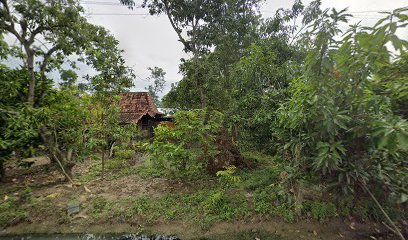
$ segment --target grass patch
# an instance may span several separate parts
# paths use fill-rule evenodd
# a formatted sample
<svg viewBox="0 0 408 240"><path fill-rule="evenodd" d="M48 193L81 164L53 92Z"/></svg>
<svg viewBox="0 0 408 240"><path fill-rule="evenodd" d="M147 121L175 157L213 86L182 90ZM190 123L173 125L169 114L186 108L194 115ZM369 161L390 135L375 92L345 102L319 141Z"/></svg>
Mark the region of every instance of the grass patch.
<svg viewBox="0 0 408 240"><path fill-rule="evenodd" d="M26 210L21 208L20 204L16 198L12 197L11 197L0 204L0 228L3 228L26 219L29 214Z"/></svg>
<svg viewBox="0 0 408 240"><path fill-rule="evenodd" d="M263 231L255 231L257 232L249 231L244 231L240 232L235 232L222 234L212 235L208 237L204 237L194 238L194 240L220 240L231 239L250 240L258 239L267 240L281 240L282 238L278 235Z"/></svg>
<svg viewBox="0 0 408 240"><path fill-rule="evenodd" d="M306 201L303 206L305 211L307 215L320 222L325 222L329 219L333 217L337 216L337 211L336 206L332 203L328 202L324 202Z"/></svg>

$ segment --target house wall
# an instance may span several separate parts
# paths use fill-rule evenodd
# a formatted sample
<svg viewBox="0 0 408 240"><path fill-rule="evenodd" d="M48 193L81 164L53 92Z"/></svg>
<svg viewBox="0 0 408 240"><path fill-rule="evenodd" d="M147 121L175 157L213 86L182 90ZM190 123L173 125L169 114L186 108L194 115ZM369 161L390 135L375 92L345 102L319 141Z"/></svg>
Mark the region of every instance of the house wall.
<svg viewBox="0 0 408 240"><path fill-rule="evenodd" d="M154 118L152 118L148 115L146 115L142 117L138 122L139 130L140 128L143 137L152 137L154 133L153 132L153 127L155 123Z"/></svg>

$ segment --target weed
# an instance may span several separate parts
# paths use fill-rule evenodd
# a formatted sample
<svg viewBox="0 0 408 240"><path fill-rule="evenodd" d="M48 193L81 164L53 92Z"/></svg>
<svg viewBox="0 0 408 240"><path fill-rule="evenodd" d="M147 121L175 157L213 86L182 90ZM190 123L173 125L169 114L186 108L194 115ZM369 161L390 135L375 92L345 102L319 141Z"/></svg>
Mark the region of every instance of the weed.
<svg viewBox="0 0 408 240"><path fill-rule="evenodd" d="M93 214L97 214L95 215L101 214L105 211L109 211L112 207L112 202L111 202L107 199L103 197L96 197L92 202L92 210L91 210Z"/></svg>
<svg viewBox="0 0 408 240"><path fill-rule="evenodd" d="M262 169L244 173L241 174L241 179L243 180L239 184L241 187L248 191L253 191L257 189L264 189L273 183L275 183L280 180L279 179L279 175L282 171L281 168L277 167L269 167Z"/></svg>
<svg viewBox="0 0 408 240"><path fill-rule="evenodd" d="M17 199L12 197L1 203L0 204L0 227L5 227L16 222L20 219L24 219L28 216L28 212L25 210L19 207L19 204Z"/></svg>
<svg viewBox="0 0 408 240"><path fill-rule="evenodd" d="M342 196L339 200L336 205L337 205L337 211L339 215L343 217L347 217L351 215L351 213L353 205L353 200L354 200L353 196Z"/></svg>
<svg viewBox="0 0 408 240"><path fill-rule="evenodd" d="M32 196L32 189L30 187L26 187L21 193L21 200L25 202L28 201L30 201Z"/></svg>
<svg viewBox="0 0 408 240"><path fill-rule="evenodd" d="M118 159L124 159L122 160L130 159L135 155L135 151L133 150L126 149L122 149L115 152L115 158Z"/></svg>
<svg viewBox="0 0 408 240"><path fill-rule="evenodd" d="M285 203L284 203L274 207L274 213L281 217L287 222L291 223L295 222L296 218L296 214L295 213L294 208L292 205Z"/></svg>
<svg viewBox="0 0 408 240"><path fill-rule="evenodd" d="M314 219L319 221L320 222L324 222L328 220L329 218L337 216L337 211L336 206L332 203L328 202L324 202L306 201L304 204L304 211Z"/></svg>
<svg viewBox="0 0 408 240"><path fill-rule="evenodd" d="M134 199L132 205L132 211L134 214L141 215L147 215L147 211L149 210L149 204L150 200L149 198L145 196L141 196Z"/></svg>
<svg viewBox="0 0 408 240"><path fill-rule="evenodd" d="M198 220L198 223L202 230L207 230L215 223L220 220L218 216L210 215L206 215Z"/></svg>
<svg viewBox="0 0 408 240"><path fill-rule="evenodd" d="M90 165L90 166L87 173L84 174L79 176L78 177L77 179L81 182L88 182L97 179L101 174L102 167L100 163L99 162L95 162Z"/></svg>
<svg viewBox="0 0 408 240"><path fill-rule="evenodd" d="M227 186L229 186L240 182L241 181L240 177L235 175L236 171L236 167L232 165L225 168L225 170L219 171L216 174L216 176L220 178L218 179L225 184Z"/></svg>
<svg viewBox="0 0 408 240"><path fill-rule="evenodd" d="M271 193L265 190L258 190L254 192L253 197L254 210L257 214L258 213L266 215L272 213L272 204L273 198Z"/></svg>
<svg viewBox="0 0 408 240"><path fill-rule="evenodd" d="M245 159L255 162L260 163L269 163L275 161L274 157L270 155L261 153L262 152L250 151L246 151L248 152L243 152L242 155L243 155Z"/></svg>

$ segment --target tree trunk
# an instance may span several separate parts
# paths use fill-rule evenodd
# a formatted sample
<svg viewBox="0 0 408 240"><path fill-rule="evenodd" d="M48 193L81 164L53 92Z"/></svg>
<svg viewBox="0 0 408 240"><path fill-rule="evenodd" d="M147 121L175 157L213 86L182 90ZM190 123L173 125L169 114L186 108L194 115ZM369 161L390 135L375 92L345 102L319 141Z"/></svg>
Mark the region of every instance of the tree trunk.
<svg viewBox="0 0 408 240"><path fill-rule="evenodd" d="M302 209L304 197L303 190L303 184L299 181L297 181L295 189L295 211L298 217L300 217L302 213Z"/></svg>
<svg viewBox="0 0 408 240"><path fill-rule="evenodd" d="M207 107L207 99L205 93L204 94L203 84L200 84L200 94L201 104L201 108L203 109Z"/></svg>
<svg viewBox="0 0 408 240"><path fill-rule="evenodd" d="M33 105L34 104L35 96L35 86L36 84L34 66L34 53L30 48L30 46L25 46L27 45L24 46L27 56L27 66L29 74L29 89L28 93L27 102Z"/></svg>
<svg viewBox="0 0 408 240"><path fill-rule="evenodd" d="M68 181L69 181L73 184L74 184L72 178L72 169L75 164L71 161L67 161L67 160L63 153L58 148L58 147L54 138L50 132L44 127L40 129L40 135L42 139L44 144L47 148L51 156L52 156L51 159L55 160L61 169L62 173L64 174Z"/></svg>
<svg viewBox="0 0 408 240"><path fill-rule="evenodd" d="M5 172L4 165L2 160L0 160L0 182L3 182L5 178Z"/></svg>
<svg viewBox="0 0 408 240"><path fill-rule="evenodd" d="M69 162L65 164L64 167L65 172L67 176L68 176L66 180L70 181L71 182L72 182L73 176L72 170L75 165L73 162Z"/></svg>
<svg viewBox="0 0 408 240"><path fill-rule="evenodd" d="M104 179L105 171L105 152L106 151L102 150L102 171L101 175L102 179Z"/></svg>

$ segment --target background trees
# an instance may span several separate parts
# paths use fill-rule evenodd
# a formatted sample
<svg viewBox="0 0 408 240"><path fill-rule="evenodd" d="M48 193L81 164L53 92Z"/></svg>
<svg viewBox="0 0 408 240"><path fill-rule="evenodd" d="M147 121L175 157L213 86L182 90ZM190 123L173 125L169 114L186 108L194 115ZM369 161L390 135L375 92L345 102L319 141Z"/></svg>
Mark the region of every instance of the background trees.
<svg viewBox="0 0 408 240"><path fill-rule="evenodd" d="M202 108L210 105L213 97L211 93L228 85L224 78L214 77L214 74L209 73L214 66L214 60L217 60L217 64L218 70L222 71L222 75L227 76L228 67L230 63L237 60L241 55L243 51L257 36L256 32L260 17L258 9L259 0L237 0L215 1L205 1L201 0L189 1L145 0L142 6L149 9L150 14L166 14L181 43L184 45L184 50L193 54L193 58L184 62L181 68L184 76L181 84L195 87L189 87L190 91L194 89L201 105ZM212 55L211 50L213 49L221 54L215 54L211 61L206 60L206 54ZM177 91L178 84L171 89Z"/></svg>
<svg viewBox="0 0 408 240"><path fill-rule="evenodd" d="M156 66L153 68L149 67L148 69L151 73L149 77L148 78L149 81L153 81L153 85L149 85L146 89L148 91L156 106L157 107L161 107L161 102L159 98L158 94L162 93L164 88L165 82L165 76L166 72L161 68Z"/></svg>
<svg viewBox="0 0 408 240"><path fill-rule="evenodd" d="M96 150L93 139L103 139L102 153L107 148L108 140L105 119L117 117L115 111L118 94L133 85L133 71L125 65L125 60L121 57L122 51L118 47L118 42L105 28L89 24L85 18L81 16L83 10L78 1L14 1L2 0L0 4L0 28L2 49L1 58L21 58L23 65L18 69L10 69L2 66L1 83L6 97L1 102L1 121L5 123L2 127L1 143L2 159L9 157L12 150L17 150L19 146L36 145L44 145L51 159L60 166L69 179L70 171L76 161L88 156L91 149ZM85 82L77 83L78 77L74 70L76 66L76 61L83 61L97 72L91 76L85 76ZM55 84L54 79L50 79L46 74L52 70L60 70L61 76L60 89ZM15 45L8 46L3 40L3 34L13 35L17 40ZM101 109L100 119L96 121L90 113L90 109ZM66 62L73 69L66 69ZM90 135L98 131L104 134ZM100 122L103 127L99 128Z"/></svg>
<svg viewBox="0 0 408 240"><path fill-rule="evenodd" d="M390 12L373 26L354 25L344 28L350 16L346 10L320 9L320 1L314 1L307 7L297 0L291 10L280 9L272 19L262 19L258 10L259 0L190 1L145 0L143 5L153 14L166 14L186 51L193 54L190 59L181 59L180 70L183 77L163 99L163 106L187 110L176 115L175 128L161 126L156 129L156 137L148 147L157 171L183 177L196 176L204 172L204 166L215 165L222 149L217 146L239 146L240 150L254 150L278 156L282 161L270 167L274 169L272 178L279 183L271 186L266 178L264 187L275 188L276 197L285 209L294 208L299 215L302 211L303 201L302 189L304 182L338 194L346 194L352 198L371 197L392 224L381 204L397 207L407 203L408 176L407 161L408 154L407 91L407 42L395 33L408 25L408 9L404 8ZM118 95L132 86L133 71L126 66L116 39L104 28L87 23L77 2L65 1L44 2L35 0L10 1L0 0L1 58L19 57L24 64L21 68L0 67L0 123L0 174L4 177L3 160L23 148L34 149L41 144L69 178L72 165L93 153L102 157L102 170L114 143L130 132L118 123ZM63 69L62 64L70 57L76 57L93 68L96 73L84 77L84 83L77 83L78 76L70 69ZM158 92L163 90L165 72L160 67L150 68L154 82L148 89L158 105ZM49 70L60 70L62 81L58 89L47 75ZM16 46L8 46L2 36L7 32L18 40ZM288 219L294 220L295 216L291 210ZM226 158L232 159L234 154L226 153Z"/></svg>
<svg viewBox="0 0 408 240"><path fill-rule="evenodd" d="M208 107L219 110L227 116L224 123L229 129L241 149L257 149L263 152L284 156L287 167L291 169L292 180L296 189L301 189L300 184L306 177L331 187L331 190L348 194L362 191L371 196L390 196L387 201L397 204L407 201L407 157L408 135L406 111L407 82L404 76L408 41L399 38L396 33L399 28L407 28L407 8L391 11L374 25L367 27L358 24L343 28L351 15L346 10L320 9L320 1L314 1L307 7L297 0L291 10L280 9L272 19L261 20L253 10L244 13L252 16L236 24L229 25L226 16L236 20L240 16L228 12L229 7L246 5L257 6L257 2L227 1L215 6L201 1L197 13L203 8L208 16L214 14L212 20L204 14L199 26L194 25L193 17L185 18L186 1L174 2L146 1L152 14L164 12L174 21L173 26L180 35L188 27L187 38L180 37L187 51L197 52L190 60L183 60L180 67L183 77L164 98L164 104L182 109ZM237 40L228 34L233 32L248 38ZM221 17L217 15L218 7L227 11ZM224 33L219 31L218 26L223 26ZM295 198L302 199L298 191Z"/></svg>
<svg viewBox="0 0 408 240"><path fill-rule="evenodd" d="M66 57L72 54L79 54L86 42L86 28L85 30L86 20L80 15L84 11L77 1L52 1L48 2L40 1L14 1L2 0L0 3L0 31L14 36L18 43L11 48L14 50L14 56L20 58L29 74L27 100L30 104L34 104L36 92L36 73L42 75L51 69L58 69L65 60Z"/></svg>

